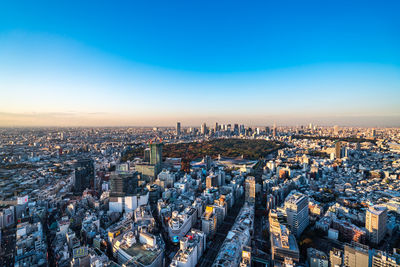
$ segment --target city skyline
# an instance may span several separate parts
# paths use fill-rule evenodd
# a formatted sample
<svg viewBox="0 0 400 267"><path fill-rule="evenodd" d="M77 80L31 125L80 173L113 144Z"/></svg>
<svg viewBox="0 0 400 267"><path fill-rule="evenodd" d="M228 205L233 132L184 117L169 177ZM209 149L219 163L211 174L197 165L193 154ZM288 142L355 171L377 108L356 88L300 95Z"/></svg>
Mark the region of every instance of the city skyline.
<svg viewBox="0 0 400 267"><path fill-rule="evenodd" d="M256 267L260 266L283 267L400 267L400 15L400 1L353 0L213 1L74 1L24 1L0 3L0 266L115 267L137 266L158 267Z"/></svg>
<svg viewBox="0 0 400 267"><path fill-rule="evenodd" d="M356 1L349 3L342 1L327 4L314 1L298 4L261 3L244 4L228 2L194 4L182 2L149 4L133 3L119 5L69 2L55 4L45 1L41 3L23 3L24 9L12 3L4 4L0 12L0 127L34 126L173 126L180 120L182 127L221 122L239 123L250 125L302 125L310 123L327 126L399 127L400 123L400 31L400 20L396 13L400 4L394 0L386 3Z"/></svg>

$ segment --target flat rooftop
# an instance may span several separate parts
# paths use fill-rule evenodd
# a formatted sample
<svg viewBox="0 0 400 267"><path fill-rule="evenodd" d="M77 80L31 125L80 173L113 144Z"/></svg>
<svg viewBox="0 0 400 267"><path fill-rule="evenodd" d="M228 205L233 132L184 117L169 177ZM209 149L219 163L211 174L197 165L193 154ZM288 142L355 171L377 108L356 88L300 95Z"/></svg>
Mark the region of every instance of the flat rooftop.
<svg viewBox="0 0 400 267"><path fill-rule="evenodd" d="M150 265L157 257L161 252L161 250L160 249L148 250L144 245L137 243L135 244L134 244L130 247L128 247L124 245L120 247L121 250L122 248L125 252L133 257L135 257L136 261L144 265L145 266Z"/></svg>
<svg viewBox="0 0 400 267"><path fill-rule="evenodd" d="M382 206L371 206L368 211L373 214L375 215L379 215L386 211L387 209L386 207Z"/></svg>

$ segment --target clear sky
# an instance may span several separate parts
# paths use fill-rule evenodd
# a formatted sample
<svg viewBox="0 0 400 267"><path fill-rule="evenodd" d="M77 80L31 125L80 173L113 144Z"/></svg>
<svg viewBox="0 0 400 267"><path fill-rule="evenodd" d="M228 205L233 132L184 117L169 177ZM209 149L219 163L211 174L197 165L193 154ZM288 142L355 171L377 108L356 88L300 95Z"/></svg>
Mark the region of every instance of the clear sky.
<svg viewBox="0 0 400 267"><path fill-rule="evenodd" d="M263 1L176 1L1 1L0 6L0 126L11 126L130 125L172 125L179 120L184 125L198 125L202 122L237 122L249 125L271 125L275 120L278 125L314 123L325 125L400 126L400 1L297 0Z"/></svg>

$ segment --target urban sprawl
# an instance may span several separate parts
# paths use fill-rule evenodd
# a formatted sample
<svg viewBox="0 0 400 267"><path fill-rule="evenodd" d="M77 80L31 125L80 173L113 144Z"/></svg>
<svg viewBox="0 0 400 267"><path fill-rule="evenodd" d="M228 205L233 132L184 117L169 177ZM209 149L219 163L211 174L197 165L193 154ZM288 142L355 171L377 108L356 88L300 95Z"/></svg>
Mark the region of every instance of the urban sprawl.
<svg viewBox="0 0 400 267"><path fill-rule="evenodd" d="M214 266L299 266L400 267L400 128L387 128L329 127L313 125L291 127L275 126L252 127L236 124L221 124L187 127L178 122L175 127L67 128L0 128L0 266L92 266L171 266L175 267Z"/></svg>

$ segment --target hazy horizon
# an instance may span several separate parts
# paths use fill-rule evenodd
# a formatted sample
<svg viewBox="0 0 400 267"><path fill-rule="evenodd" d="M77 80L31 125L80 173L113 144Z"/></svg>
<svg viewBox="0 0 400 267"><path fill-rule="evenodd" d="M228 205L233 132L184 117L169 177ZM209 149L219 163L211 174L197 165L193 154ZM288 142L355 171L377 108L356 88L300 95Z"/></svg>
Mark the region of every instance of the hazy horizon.
<svg viewBox="0 0 400 267"><path fill-rule="evenodd" d="M0 14L0 127L51 126L173 126L178 120L184 125L199 125L204 122L211 125L216 122L252 125L303 125L307 124L376 127L400 127L400 19L397 13L400 7L400 1L388 1L384 3L359 1L326 3L314 0L288 4L271 2L235 3L230 1L191 3L180 1L148 3L134 2L119 4L91 2L27 2L21 4L11 3L3 4Z"/></svg>
<svg viewBox="0 0 400 267"><path fill-rule="evenodd" d="M6 125L1 125L0 127L10 128L17 127L107 127L175 127L177 122L180 122L182 127L195 127L199 128L202 123L206 123L208 127L214 127L215 123L224 124L232 124L236 123L243 124L247 126L271 126L275 123L277 127L284 126L307 126L311 123L314 125L325 127L331 127L336 125L344 127L391 128L397 128L400 124L396 122L400 117L393 118L385 116L379 117L368 117L358 116L321 118L309 117L286 118L279 116L260 118L260 116L249 120L232 118L230 121L222 118L197 118L193 123L193 119L176 120L169 118L167 124L160 120L145 118L140 124L132 122L127 119L124 123L120 123L121 120L113 122L113 116L107 116L103 114L92 115L88 120L82 122L75 119L72 114L71 119L68 114L51 114L27 115L29 119L24 118L21 114L6 114L2 113L0 116L5 117L10 116L10 124ZM30 124L25 124L26 119L32 122ZM93 119L93 116L99 116L99 119ZM23 117L20 121L16 118L21 116ZM372 118L377 123L371 123ZM102 119L102 123L97 122ZM53 121L55 123L48 123Z"/></svg>

